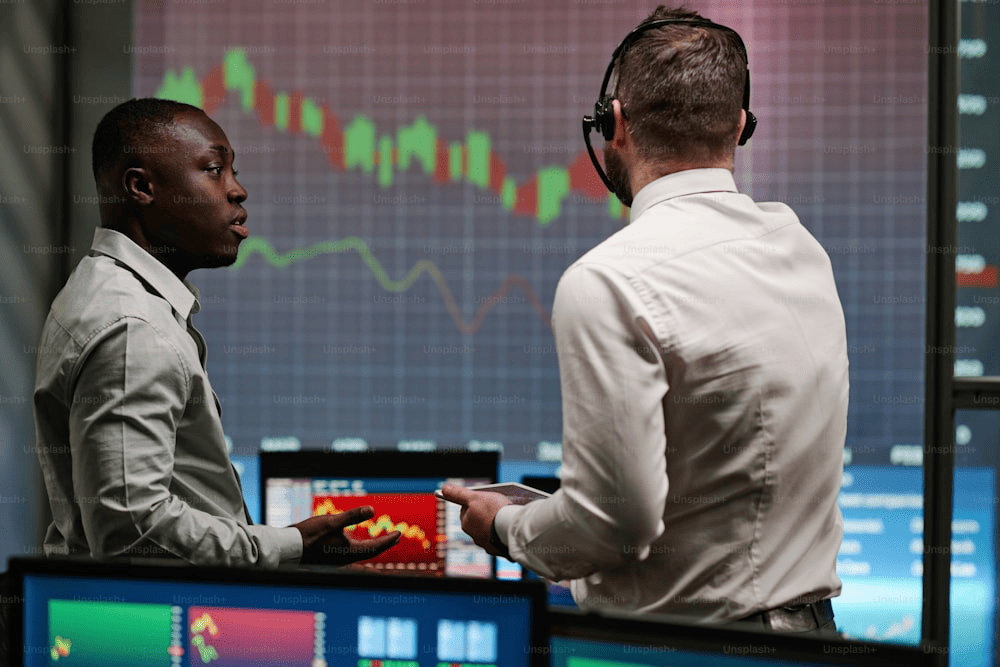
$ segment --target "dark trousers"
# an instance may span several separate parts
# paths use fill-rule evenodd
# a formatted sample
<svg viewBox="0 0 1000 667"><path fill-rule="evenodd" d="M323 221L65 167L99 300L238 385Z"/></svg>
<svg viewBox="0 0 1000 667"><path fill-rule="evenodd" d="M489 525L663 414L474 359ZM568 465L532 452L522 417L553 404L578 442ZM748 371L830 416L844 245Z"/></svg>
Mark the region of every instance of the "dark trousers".
<svg viewBox="0 0 1000 667"><path fill-rule="evenodd" d="M832 607L829 600L822 600L817 602L793 607L785 607L756 613L734 624L749 630L776 632L791 634L815 636L828 639L839 639L840 635L837 630Z"/></svg>
<svg viewBox="0 0 1000 667"><path fill-rule="evenodd" d="M764 626L763 622L759 621L755 622L741 621L733 625L739 625L739 627L759 631L771 631L804 636L816 636L825 639L842 639L841 635L836 627L836 623L834 619L830 619L822 624L818 627L813 629L798 631L793 631L773 630Z"/></svg>

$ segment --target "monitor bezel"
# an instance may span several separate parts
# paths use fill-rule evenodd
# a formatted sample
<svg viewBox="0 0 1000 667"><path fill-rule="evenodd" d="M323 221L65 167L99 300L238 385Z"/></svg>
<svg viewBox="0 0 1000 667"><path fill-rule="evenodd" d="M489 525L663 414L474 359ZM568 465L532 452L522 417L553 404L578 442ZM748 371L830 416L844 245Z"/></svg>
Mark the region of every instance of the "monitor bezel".
<svg viewBox="0 0 1000 667"><path fill-rule="evenodd" d="M545 586L539 582L526 582L454 577L431 577L392 573L378 573L350 567L320 569L312 568L289 568L267 569L243 567L195 566L179 561L137 558L101 561L78 557L34 558L16 558L8 561L9 591L7 596L12 601L7 632L11 667L24 666L24 581L26 576L115 579L122 580L171 580L183 583L212 583L267 587L293 586L321 590L339 589L404 592L457 593L485 596L513 596L526 598L531 606L529 666L534 667L547 667L548 619Z"/></svg>

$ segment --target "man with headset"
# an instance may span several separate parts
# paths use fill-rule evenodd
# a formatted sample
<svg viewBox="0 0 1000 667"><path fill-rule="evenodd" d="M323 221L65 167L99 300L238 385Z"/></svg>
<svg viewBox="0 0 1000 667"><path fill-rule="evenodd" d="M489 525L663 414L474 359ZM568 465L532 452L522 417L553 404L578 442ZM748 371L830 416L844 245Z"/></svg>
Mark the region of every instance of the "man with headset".
<svg viewBox="0 0 1000 667"><path fill-rule="evenodd" d="M593 117L584 117L584 135L596 167L609 188L631 209L630 224L585 254L564 273L556 290L552 319L560 367L564 421L561 489L550 498L516 506L500 495L446 487L445 496L463 505L463 527L478 543L551 579L572 579L572 594L580 607L680 614L711 622L746 622L778 631L836 634L829 598L841 593L835 564L843 533L837 500L846 432L848 369L845 323L828 256L785 204L756 202L735 190L734 149L748 140L757 122L749 111L749 74L746 49L737 33L689 11L659 8L630 34L614 52ZM591 127L603 133L607 177L602 172L588 140ZM618 77L611 96L604 94L613 71Z"/></svg>

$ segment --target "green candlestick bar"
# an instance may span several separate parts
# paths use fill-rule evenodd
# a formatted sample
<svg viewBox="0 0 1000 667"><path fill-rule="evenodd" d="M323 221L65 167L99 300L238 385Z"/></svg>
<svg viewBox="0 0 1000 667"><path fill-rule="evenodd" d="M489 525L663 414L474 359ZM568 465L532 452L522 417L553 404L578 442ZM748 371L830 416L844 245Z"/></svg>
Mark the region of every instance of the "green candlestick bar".
<svg viewBox="0 0 1000 667"><path fill-rule="evenodd" d="M425 174L433 174L436 166L436 157L435 152L437 136L436 128L428 122L424 116L418 116L411 126L398 128L397 137L397 157L399 171L405 171L410 167L411 157L416 158L421 164Z"/></svg>
<svg viewBox="0 0 1000 667"><path fill-rule="evenodd" d="M379 145L380 158L379 160L378 183L383 188L387 188L391 186L393 182L392 149L392 141L389 136L384 135L380 138Z"/></svg>
<svg viewBox="0 0 1000 667"><path fill-rule="evenodd" d="M159 88L155 91L154 96L158 98L174 100L199 107L203 107L203 94L202 87L191 67L185 67L179 76L170 71L165 74L164 79Z"/></svg>
<svg viewBox="0 0 1000 667"><path fill-rule="evenodd" d="M490 138L486 133L478 131L469 131L466 143L468 158L467 180L472 184L484 189L489 187L490 173Z"/></svg>
<svg viewBox="0 0 1000 667"><path fill-rule="evenodd" d="M301 107L301 127L304 132L314 137L321 137L323 132L323 116L322 111L311 99L307 98L303 100Z"/></svg>
<svg viewBox="0 0 1000 667"><path fill-rule="evenodd" d="M563 200L570 190L569 173L564 167L549 166L541 169L538 174L537 203L537 215L539 224L546 225L559 216Z"/></svg>
<svg viewBox="0 0 1000 667"><path fill-rule="evenodd" d="M247 62L244 51L234 49L226 52L223 63L224 83L225 90L240 90L240 101L243 111L248 112L254 108L255 69Z"/></svg>
<svg viewBox="0 0 1000 667"><path fill-rule="evenodd" d="M374 169L375 139L376 131L374 123L370 120L360 115L355 117L349 126L344 130L344 162L347 169L360 165L364 173L371 173Z"/></svg>

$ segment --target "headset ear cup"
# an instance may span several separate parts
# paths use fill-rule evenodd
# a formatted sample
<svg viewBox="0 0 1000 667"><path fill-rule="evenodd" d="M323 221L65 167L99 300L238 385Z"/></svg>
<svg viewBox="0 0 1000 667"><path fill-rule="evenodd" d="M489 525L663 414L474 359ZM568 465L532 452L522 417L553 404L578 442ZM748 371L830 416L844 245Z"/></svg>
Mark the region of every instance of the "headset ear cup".
<svg viewBox="0 0 1000 667"><path fill-rule="evenodd" d="M746 111L747 121L740 136L738 141L738 145L743 146L752 136L755 130L757 124L757 120L753 113L748 110Z"/></svg>
<svg viewBox="0 0 1000 667"><path fill-rule="evenodd" d="M601 133L605 141L610 141L614 138L615 130L615 122L612 103L612 98L608 96L603 96L595 105L595 119L597 127Z"/></svg>

